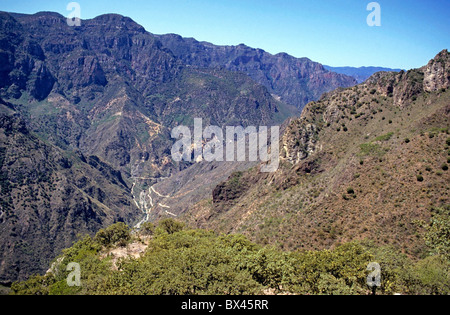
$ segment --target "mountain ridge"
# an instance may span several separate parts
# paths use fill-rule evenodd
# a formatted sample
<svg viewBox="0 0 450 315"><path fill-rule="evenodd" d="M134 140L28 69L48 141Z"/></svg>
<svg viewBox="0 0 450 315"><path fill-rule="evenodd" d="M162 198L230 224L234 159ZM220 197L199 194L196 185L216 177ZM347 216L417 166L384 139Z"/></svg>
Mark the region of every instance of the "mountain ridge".
<svg viewBox="0 0 450 315"><path fill-rule="evenodd" d="M448 173L450 96L450 54L444 49L424 67L400 73L378 72L365 82L352 88L343 88L324 94L320 100L307 105L300 118L291 120L282 137L280 145L280 169L272 174L259 174L255 169L232 175L228 180L221 184L209 198L190 207L184 217L193 227L211 229L223 233L243 233L258 243L275 245L290 250L316 250L327 249L352 240L371 240L377 244L397 247L413 258L424 256L423 226L417 222L428 222L437 208L444 207L450 202ZM250 188L244 183L253 183Z"/></svg>
<svg viewBox="0 0 450 315"><path fill-rule="evenodd" d="M257 48L252 48L243 44L235 46L217 46L208 42L200 42L193 38L185 38L175 34L167 34L165 35L155 35L167 47L173 51L176 56L180 58L187 64L205 67L223 67L229 70L245 72L256 81L268 88L271 93L277 96L282 100L301 109L309 102L318 99L323 92L327 92L339 87L356 85L356 80L351 77L328 71L322 65L307 58L296 58L286 53L280 53L273 55Z"/></svg>
<svg viewBox="0 0 450 315"><path fill-rule="evenodd" d="M62 15L46 12L30 15L0 12L0 75L2 171L1 256L0 281L6 283L42 272L61 249L71 245L78 233L94 234L100 229L119 221L135 226L145 215L145 201L140 198L141 193L159 180L188 167L188 163L174 163L171 158L171 128L181 124L189 124L194 117L204 118L206 123L221 125L232 123L247 125L265 125L284 120L284 115L291 115L294 109L273 98L266 89L243 74L217 69L202 69L186 66L149 33L131 19L118 15L105 15L89 20L83 20L81 27L69 27ZM40 182L25 180L27 176L41 178ZM15 119L20 127L13 129L9 127ZM41 172L33 169L33 164L43 168ZM37 197L28 196L35 190ZM21 167L14 165L14 158Z"/></svg>
<svg viewBox="0 0 450 315"><path fill-rule="evenodd" d="M354 77L358 83L362 83L375 73L378 72L399 72L403 69L396 69L384 67L371 66L355 67L335 67L324 65L325 69L339 73L345 74Z"/></svg>

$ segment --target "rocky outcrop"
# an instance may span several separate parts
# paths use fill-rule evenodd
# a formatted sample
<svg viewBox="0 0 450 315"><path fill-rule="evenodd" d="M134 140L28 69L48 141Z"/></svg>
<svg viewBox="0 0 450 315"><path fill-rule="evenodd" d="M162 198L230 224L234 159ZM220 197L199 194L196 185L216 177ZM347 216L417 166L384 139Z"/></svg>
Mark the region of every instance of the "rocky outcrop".
<svg viewBox="0 0 450 315"><path fill-rule="evenodd" d="M443 50L425 66L407 71L400 71L399 73L389 72L378 72L368 79L366 83L370 86L374 88L384 96L393 97L394 104L400 107L408 105L418 95L424 91L428 92L432 92L448 88L450 84L450 77L447 70L450 68L449 51Z"/></svg>
<svg viewBox="0 0 450 315"><path fill-rule="evenodd" d="M450 77L449 73L450 65L450 54L447 50L443 50L432 60L425 66L422 69L424 73L424 90L428 92L436 91L442 89L447 89L450 85Z"/></svg>
<svg viewBox="0 0 450 315"><path fill-rule="evenodd" d="M286 129L282 137L281 146L281 158L286 160L292 164L296 164L305 159L316 151L318 130L314 124L309 123L305 120L300 118L292 121Z"/></svg>

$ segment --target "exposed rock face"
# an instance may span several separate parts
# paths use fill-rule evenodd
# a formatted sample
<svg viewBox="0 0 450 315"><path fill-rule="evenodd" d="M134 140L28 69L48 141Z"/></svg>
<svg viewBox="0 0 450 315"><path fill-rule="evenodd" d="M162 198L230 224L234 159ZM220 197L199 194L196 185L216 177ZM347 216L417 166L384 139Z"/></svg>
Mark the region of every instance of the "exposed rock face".
<svg viewBox="0 0 450 315"><path fill-rule="evenodd" d="M442 89L447 89L450 84L450 77L449 72L450 64L450 60L449 56L450 54L447 50L443 50L432 60L426 66L422 68L424 72L424 90L428 92L435 91Z"/></svg>
<svg viewBox="0 0 450 315"><path fill-rule="evenodd" d="M205 42L199 42L191 38L185 38L172 34L158 36L164 45L172 50L177 57L187 64L203 67L222 67L234 71L242 71L264 86L273 94L278 96L284 101L301 109L310 101L318 100L322 94L340 87L346 87L354 85L358 82L352 77L328 71L320 64L312 61L307 58L296 58L285 53L272 55L260 49L255 49L242 44L237 46L218 46Z"/></svg>
<svg viewBox="0 0 450 315"><path fill-rule="evenodd" d="M110 14L83 21L80 27L69 27L64 16L54 13L43 12L32 15L1 13L0 17L2 41L0 77L0 95L17 104L20 111L29 118L27 122L31 130L64 149L79 149L87 155L96 155L129 175L133 172L140 177L154 177L167 176L180 167L170 161L170 129L181 124L190 125L195 117L203 118L208 125L268 125L282 122L286 117L295 113L295 109L273 98L267 89L244 74L220 69L201 69L186 66L154 36L129 18L114 14ZM144 162L140 157L144 153L148 155Z"/></svg>
<svg viewBox="0 0 450 315"><path fill-rule="evenodd" d="M418 69L413 69L406 72L401 70L399 73L385 72L380 72L373 75L366 83L374 87L386 96L393 96L394 102L397 106L403 107L409 104L413 97L425 91L430 92L448 88L450 83L450 78L448 74L448 70L450 66L449 53L447 50L443 50L425 66Z"/></svg>
<svg viewBox="0 0 450 315"><path fill-rule="evenodd" d="M313 124L309 123L302 119L297 119L292 121L286 129L283 135L281 144L282 148L282 152L281 157L287 160L292 164L296 164L305 159L316 151L317 139L317 127Z"/></svg>

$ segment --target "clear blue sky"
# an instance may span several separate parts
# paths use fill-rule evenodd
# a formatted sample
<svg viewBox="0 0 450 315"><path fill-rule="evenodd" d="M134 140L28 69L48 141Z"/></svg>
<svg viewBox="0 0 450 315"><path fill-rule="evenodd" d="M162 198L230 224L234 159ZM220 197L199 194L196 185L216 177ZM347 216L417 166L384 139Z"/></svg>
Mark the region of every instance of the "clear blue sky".
<svg viewBox="0 0 450 315"><path fill-rule="evenodd" d="M271 53L285 52L296 57L305 57L332 66L382 66L407 69L416 68L425 64L443 49L450 49L450 0L377 0L381 7L381 27L369 27L365 21L370 12L365 9L372 0L127 0L77 0L81 7L81 19L88 19L106 13L118 13L129 17L145 27L147 31L157 34L174 33L222 45L235 45L243 43L256 48L261 48ZM0 0L0 10L4 11L24 13L35 13L39 11L55 11L67 16L66 6L71 0Z"/></svg>

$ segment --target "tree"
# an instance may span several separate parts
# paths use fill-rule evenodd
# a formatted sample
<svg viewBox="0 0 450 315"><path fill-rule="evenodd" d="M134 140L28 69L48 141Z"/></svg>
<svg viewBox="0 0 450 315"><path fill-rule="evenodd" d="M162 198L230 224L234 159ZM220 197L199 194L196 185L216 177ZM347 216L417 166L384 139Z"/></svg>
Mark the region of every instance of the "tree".
<svg viewBox="0 0 450 315"><path fill-rule="evenodd" d="M94 241L98 243L103 246L107 247L116 245L121 246L126 246L131 238L130 230L128 226L123 222L119 222L105 229L101 229L95 236Z"/></svg>
<svg viewBox="0 0 450 315"><path fill-rule="evenodd" d="M157 230L164 233L171 234L182 231L184 228L184 223L168 218L170 219L164 219L160 221L157 227Z"/></svg>

